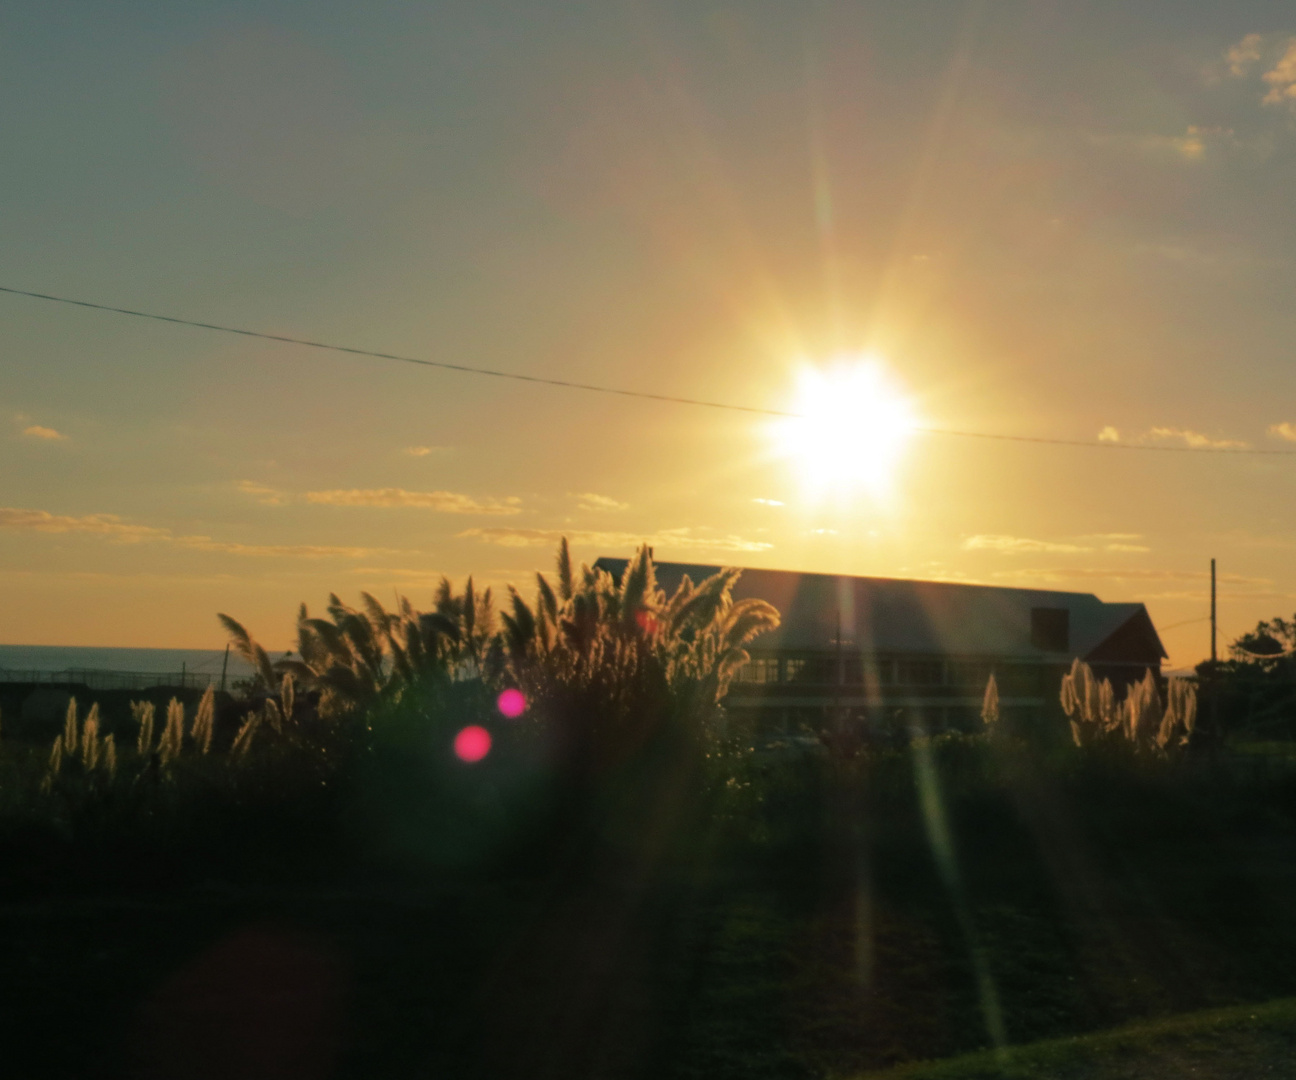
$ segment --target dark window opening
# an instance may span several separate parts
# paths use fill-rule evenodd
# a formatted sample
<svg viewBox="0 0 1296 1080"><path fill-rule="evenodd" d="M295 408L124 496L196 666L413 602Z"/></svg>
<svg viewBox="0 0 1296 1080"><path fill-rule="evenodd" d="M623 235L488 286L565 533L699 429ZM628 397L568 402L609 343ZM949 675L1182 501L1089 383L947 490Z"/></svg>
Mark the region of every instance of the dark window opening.
<svg viewBox="0 0 1296 1080"><path fill-rule="evenodd" d="M1067 651L1069 647L1069 611L1064 608L1031 608L1031 643L1033 647L1050 651Z"/></svg>

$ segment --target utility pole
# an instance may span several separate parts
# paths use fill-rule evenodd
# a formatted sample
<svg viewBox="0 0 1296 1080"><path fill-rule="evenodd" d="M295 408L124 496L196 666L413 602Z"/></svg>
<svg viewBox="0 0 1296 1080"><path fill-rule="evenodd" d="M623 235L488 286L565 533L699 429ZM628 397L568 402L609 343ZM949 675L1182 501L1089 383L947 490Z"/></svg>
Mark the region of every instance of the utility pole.
<svg viewBox="0 0 1296 1080"><path fill-rule="evenodd" d="M1211 648L1210 717L1211 730L1210 734L1212 738L1219 738L1219 675L1217 669L1217 615L1216 592L1216 558L1211 558L1211 594L1210 598Z"/></svg>
<svg viewBox="0 0 1296 1080"><path fill-rule="evenodd" d="M226 684L226 675L230 646L228 642L225 649L221 673L220 690L223 694Z"/></svg>
<svg viewBox="0 0 1296 1080"><path fill-rule="evenodd" d="M1211 661L1213 665L1217 660L1217 615L1216 592L1216 559L1212 557L1210 567L1210 613L1211 635Z"/></svg>

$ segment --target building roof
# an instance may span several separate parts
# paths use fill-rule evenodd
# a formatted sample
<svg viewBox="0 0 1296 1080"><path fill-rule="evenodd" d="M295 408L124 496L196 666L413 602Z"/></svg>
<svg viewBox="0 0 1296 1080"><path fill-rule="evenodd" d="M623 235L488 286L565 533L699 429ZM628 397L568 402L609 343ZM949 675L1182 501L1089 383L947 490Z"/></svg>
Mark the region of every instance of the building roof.
<svg viewBox="0 0 1296 1080"><path fill-rule="evenodd" d="M756 650L822 650L836 647L840 610L842 643L865 652L899 653L1067 661L1076 656L1114 662L1157 663L1166 653L1142 603L1105 603L1093 594L902 579L842 576L745 568L733 591L734 599L760 598L776 606L782 617L781 628L754 641ZM1064 609L1068 612L1069 648L1052 652L1032 645L1032 608ZM720 570L717 566L659 562L654 564L659 586L671 594L686 573L694 583ZM601 558L594 564L619 580L628 559Z"/></svg>

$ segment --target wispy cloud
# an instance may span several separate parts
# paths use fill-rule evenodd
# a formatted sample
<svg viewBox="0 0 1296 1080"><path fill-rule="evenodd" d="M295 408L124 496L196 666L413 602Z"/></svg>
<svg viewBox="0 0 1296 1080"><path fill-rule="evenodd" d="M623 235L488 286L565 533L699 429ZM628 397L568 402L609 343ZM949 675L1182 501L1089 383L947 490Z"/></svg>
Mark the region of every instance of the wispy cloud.
<svg viewBox="0 0 1296 1080"><path fill-rule="evenodd" d="M1296 442L1296 424L1285 421L1271 425L1268 429L1269 434L1284 440L1291 442Z"/></svg>
<svg viewBox="0 0 1296 1080"><path fill-rule="evenodd" d="M60 441L68 439L66 435L50 427L34 424L24 428L22 434L27 437L45 441Z"/></svg>
<svg viewBox="0 0 1296 1080"><path fill-rule="evenodd" d="M448 447L420 445L413 445L404 448L402 452L408 456L417 457L424 457L434 453L444 451L448 449Z"/></svg>
<svg viewBox="0 0 1296 1080"><path fill-rule="evenodd" d="M172 538L169 530L129 524L116 515L98 514L80 516L56 515L44 510L0 507L0 528L31 532L62 534L71 533L86 533L109 537L120 542L137 542L143 540L164 540Z"/></svg>
<svg viewBox="0 0 1296 1080"><path fill-rule="evenodd" d="M1287 40L1285 49L1272 69L1266 72L1261 78L1269 89L1262 100L1265 105L1296 104L1296 37Z"/></svg>
<svg viewBox="0 0 1296 1080"><path fill-rule="evenodd" d="M1229 439L1217 439L1189 429L1170 427L1154 427L1144 439L1148 441L1180 441L1186 446L1199 449L1204 448L1217 449L1246 448L1247 444L1241 441Z"/></svg>
<svg viewBox="0 0 1296 1080"><path fill-rule="evenodd" d="M411 491L399 488L332 490L307 492L304 497L308 503L337 506L386 508L418 508L453 514L514 515L521 512L520 499L514 497L482 500L463 494L446 491Z"/></svg>
<svg viewBox="0 0 1296 1080"><path fill-rule="evenodd" d="M517 497L478 499L465 494L446 491L412 491L400 488L320 490L295 495L255 481L245 480L238 483L239 490L255 498L264 505L283 505L299 500L319 505L378 508L405 508L426 509L443 513L473 515L514 515L521 512L521 500Z"/></svg>
<svg viewBox="0 0 1296 1080"><path fill-rule="evenodd" d="M1109 552L1118 553L1148 553L1152 549L1144 544L1135 542L1143 539L1142 534L1113 532L1111 533L1085 534L1078 539L1102 542L1102 549Z"/></svg>
<svg viewBox="0 0 1296 1080"><path fill-rule="evenodd" d="M1221 438L1215 438L1194 430L1170 426L1156 426L1144 433L1125 441L1137 445L1145 445L1151 443L1180 442L1189 447L1199 449L1238 449L1245 448L1249 445L1243 441ZM1116 444L1123 441L1118 429L1109 425L1100 430L1097 437L1100 442ZM1271 433L1281 434L1277 429L1285 425L1274 425L1270 429ZM1294 440L1296 440L1296 427L1287 426L1291 429Z"/></svg>
<svg viewBox="0 0 1296 1080"><path fill-rule="evenodd" d="M442 572L416 568L396 567L361 566L349 569L347 572L352 575L384 578L417 584L437 584L444 575Z"/></svg>
<svg viewBox="0 0 1296 1080"><path fill-rule="evenodd" d="M1048 553L1070 554L1092 551L1092 547L1063 542L1048 541L1000 534L979 534L967 538L963 544L964 550L989 550L1007 554Z"/></svg>
<svg viewBox="0 0 1296 1080"><path fill-rule="evenodd" d="M1188 582L1209 581L1209 571L1192 571L1150 568L1115 567L1050 567L1016 568L1009 570L995 571L992 576L999 579L1028 578L1044 578L1050 580L1079 579L1108 580L1122 580L1146 582ZM1272 579L1224 573L1218 575L1218 582L1234 585L1253 586L1273 586Z"/></svg>
<svg viewBox="0 0 1296 1080"><path fill-rule="evenodd" d="M704 550L726 552L755 552L771 549L773 544L730 535L710 535L687 527L663 530L648 535L623 532L496 527L479 527L460 532L458 536L507 547L555 546L564 535L573 543L610 548L636 547L644 543L666 549Z"/></svg>
<svg viewBox="0 0 1296 1080"><path fill-rule="evenodd" d="M621 511L629 508L629 504L610 497L594 493L584 493L574 494L568 493L578 500L578 509L585 511Z"/></svg>
<svg viewBox="0 0 1296 1080"><path fill-rule="evenodd" d="M1210 143L1229 142L1233 134L1231 129L1188 125L1183 134L1090 133L1087 138L1092 145L1142 157L1162 159L1175 157L1187 162L1196 162L1204 158Z"/></svg>
<svg viewBox="0 0 1296 1080"><path fill-rule="evenodd" d="M135 524L123 521L118 515L98 514L77 516L53 514L43 510L0 507L0 528L23 532L51 534L87 534L99 536L118 543L156 542L193 550L257 557L342 558L362 558L380 554L393 554L392 549L321 545L257 545L219 540L204 535L177 535L168 529Z"/></svg>
<svg viewBox="0 0 1296 1080"><path fill-rule="evenodd" d="M1226 50L1223 59L1228 75L1235 79L1250 79L1255 71L1262 70L1258 80L1263 84L1264 92L1259 102L1265 106L1288 106L1296 110L1296 37L1288 35L1249 33Z"/></svg>
<svg viewBox="0 0 1296 1080"><path fill-rule="evenodd" d="M221 541L204 536L179 536L167 539L179 546L196 550L254 557L335 558L355 559L395 553L393 549L322 545L252 545L235 542Z"/></svg>
<svg viewBox="0 0 1296 1080"><path fill-rule="evenodd" d="M781 507L785 505L783 502L778 500L765 498L754 498L752 502L763 505L774 507Z"/></svg>
<svg viewBox="0 0 1296 1080"><path fill-rule="evenodd" d="M288 501L288 497L283 492L271 487L254 481L244 480L238 484L239 491L252 496L263 505L283 505Z"/></svg>
<svg viewBox="0 0 1296 1080"><path fill-rule="evenodd" d="M1230 75L1235 78L1244 78L1260 60L1263 37L1257 33L1249 33L1227 50L1225 57Z"/></svg>

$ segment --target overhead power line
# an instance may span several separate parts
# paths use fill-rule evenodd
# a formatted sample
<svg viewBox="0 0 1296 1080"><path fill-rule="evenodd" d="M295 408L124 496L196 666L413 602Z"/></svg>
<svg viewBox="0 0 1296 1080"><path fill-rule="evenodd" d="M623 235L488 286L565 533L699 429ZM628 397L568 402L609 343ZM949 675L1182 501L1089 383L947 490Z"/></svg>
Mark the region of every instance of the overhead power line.
<svg viewBox="0 0 1296 1080"><path fill-rule="evenodd" d="M789 419L803 419L803 415L793 412L538 376L402 355L205 322L9 287L0 286L2 293L172 324L358 356L392 361L475 375L632 398ZM929 427L915 427L914 431L923 434L975 439L1092 448L1107 450L1201 454L1206 453L1243 455L1296 456L1296 450L1260 449L1241 447L1156 445L1018 435Z"/></svg>
<svg viewBox="0 0 1296 1080"><path fill-rule="evenodd" d="M1197 624L1203 622L1209 621L1210 617L1209 615L1186 620L1158 628L1162 633L1170 630L1179 628L1184 626Z"/></svg>

